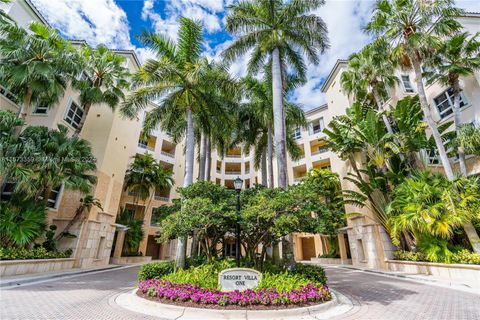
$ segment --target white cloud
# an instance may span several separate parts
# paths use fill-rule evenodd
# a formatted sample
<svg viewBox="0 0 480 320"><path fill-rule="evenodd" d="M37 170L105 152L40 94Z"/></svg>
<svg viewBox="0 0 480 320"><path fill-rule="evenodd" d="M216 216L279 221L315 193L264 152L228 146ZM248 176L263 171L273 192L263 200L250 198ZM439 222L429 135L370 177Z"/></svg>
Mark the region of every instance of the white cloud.
<svg viewBox="0 0 480 320"><path fill-rule="evenodd" d="M221 16L225 8L224 0L167 0L165 4L165 17L154 11L154 3L161 0L144 0L144 5L142 11L142 18L145 20L150 19L156 32L169 34L171 38L174 38L178 31L179 18L183 16L200 21L207 32L212 33L221 31L223 26Z"/></svg>
<svg viewBox="0 0 480 320"><path fill-rule="evenodd" d="M92 45L104 44L112 48L125 49L132 49L133 47L130 39L129 30L129 25L126 13L116 4L114 0L73 0L69 1L47 0L32 0L52 26L61 30L68 38L75 39L85 40Z"/></svg>

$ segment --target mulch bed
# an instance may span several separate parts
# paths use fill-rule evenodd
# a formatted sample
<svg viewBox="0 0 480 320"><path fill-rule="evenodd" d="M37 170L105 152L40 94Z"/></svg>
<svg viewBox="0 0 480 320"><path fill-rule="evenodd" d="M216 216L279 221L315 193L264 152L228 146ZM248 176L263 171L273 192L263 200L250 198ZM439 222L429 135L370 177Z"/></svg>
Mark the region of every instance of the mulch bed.
<svg viewBox="0 0 480 320"><path fill-rule="evenodd" d="M190 301L183 302L179 301L174 301L167 299L162 299L155 297L148 296L148 294L144 293L140 290L136 291L137 296L148 300L176 306L195 308L211 309L222 310L279 310L299 308L312 306L322 304L326 302L312 302L300 304L280 305L272 305L268 306L262 305L250 305L246 306L232 305L221 306L213 304L201 304Z"/></svg>

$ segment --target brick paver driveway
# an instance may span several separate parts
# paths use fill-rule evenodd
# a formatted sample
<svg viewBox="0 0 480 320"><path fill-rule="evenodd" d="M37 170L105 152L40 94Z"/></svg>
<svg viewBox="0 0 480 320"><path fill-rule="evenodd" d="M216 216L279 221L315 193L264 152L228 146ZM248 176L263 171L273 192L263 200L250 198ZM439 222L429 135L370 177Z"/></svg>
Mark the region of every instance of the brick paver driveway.
<svg viewBox="0 0 480 320"><path fill-rule="evenodd" d="M457 320L464 319L480 319L480 296L451 289L443 288L352 270L328 267L326 268L331 287L351 299L354 305L352 310L334 319L382 319L393 320L430 319L434 320L441 319ZM152 319L152 318L125 310L112 303L112 298L121 293L132 289L135 284L135 277L138 267L116 270L93 274L88 274L0 291L0 316L1 320L14 319L89 319L95 320L112 319L116 320L131 319Z"/></svg>

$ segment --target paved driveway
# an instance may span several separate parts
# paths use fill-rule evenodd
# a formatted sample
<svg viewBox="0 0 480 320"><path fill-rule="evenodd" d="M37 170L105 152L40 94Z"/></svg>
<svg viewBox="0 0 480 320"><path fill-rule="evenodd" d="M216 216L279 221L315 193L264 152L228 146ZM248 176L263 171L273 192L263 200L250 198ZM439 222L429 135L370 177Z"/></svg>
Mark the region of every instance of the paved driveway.
<svg viewBox="0 0 480 320"><path fill-rule="evenodd" d="M393 320L430 319L434 320L443 319L455 320L466 319L480 319L480 296L450 289L437 287L353 270L328 267L327 272L332 288L342 293L352 300L354 305L349 312L334 319L382 319ZM116 320L131 319L153 319L153 318L124 310L112 303L112 298L121 293L133 288L138 267L118 269L95 274L88 274L41 283L0 291L0 316L1 320L20 319L82 319L95 320L112 319Z"/></svg>

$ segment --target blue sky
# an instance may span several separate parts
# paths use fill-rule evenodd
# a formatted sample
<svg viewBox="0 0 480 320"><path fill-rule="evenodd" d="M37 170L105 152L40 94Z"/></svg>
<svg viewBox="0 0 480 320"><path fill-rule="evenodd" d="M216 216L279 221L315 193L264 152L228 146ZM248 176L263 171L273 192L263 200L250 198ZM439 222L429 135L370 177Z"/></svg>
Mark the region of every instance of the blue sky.
<svg viewBox="0 0 480 320"><path fill-rule="evenodd" d="M141 61L153 56L150 52L141 46L135 38L142 30L151 30L167 34L174 39L178 30L178 20L182 15L199 20L203 23L205 40L204 47L205 55L211 59L218 59L220 54L233 39L223 31L228 6L236 0L31 0L48 21L68 38L85 40L92 45L104 44L112 48L135 50ZM325 103L325 98L319 89L337 59L344 59L370 41L369 37L361 31L370 17L374 0L326 0L326 4L314 13L319 15L328 24L331 47L321 58L319 65L309 65L306 83L294 91L291 97L295 102L299 103L307 110ZM246 58L233 62L229 71L236 76L243 76L246 72ZM457 5L469 11L480 11L480 0L463 0L457 1Z"/></svg>

